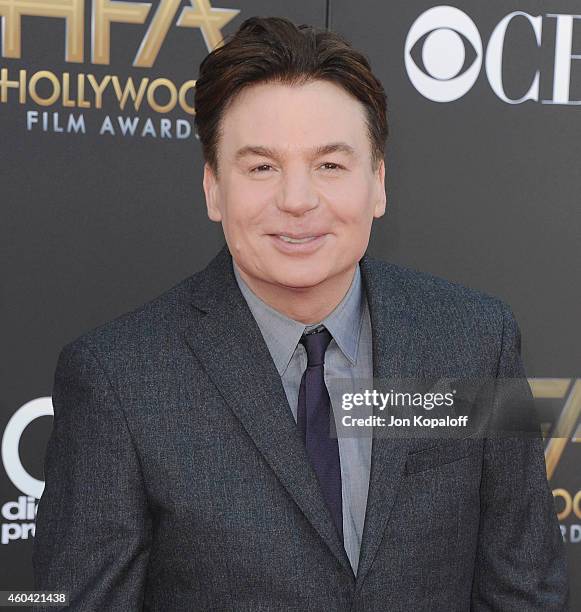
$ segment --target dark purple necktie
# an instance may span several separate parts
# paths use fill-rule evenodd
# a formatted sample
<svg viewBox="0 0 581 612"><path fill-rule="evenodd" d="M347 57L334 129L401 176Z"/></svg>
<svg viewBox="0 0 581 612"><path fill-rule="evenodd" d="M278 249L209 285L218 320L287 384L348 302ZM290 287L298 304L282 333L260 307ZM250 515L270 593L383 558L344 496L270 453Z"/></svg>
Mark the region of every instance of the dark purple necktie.
<svg viewBox="0 0 581 612"><path fill-rule="evenodd" d="M305 347L307 355L307 367L300 382L297 416L297 424L306 447L309 458L317 476L323 496L330 510L341 541L343 540L341 469L338 442L337 437L330 437L331 407L329 395L324 379L324 355L333 336L323 327L320 331L301 335L300 343Z"/></svg>

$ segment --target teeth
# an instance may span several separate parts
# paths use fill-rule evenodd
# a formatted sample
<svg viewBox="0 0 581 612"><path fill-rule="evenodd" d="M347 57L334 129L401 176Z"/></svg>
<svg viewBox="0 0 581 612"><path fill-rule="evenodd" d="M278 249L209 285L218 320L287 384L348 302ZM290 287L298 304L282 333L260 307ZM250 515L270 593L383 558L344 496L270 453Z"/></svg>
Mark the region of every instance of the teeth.
<svg viewBox="0 0 581 612"><path fill-rule="evenodd" d="M284 241L290 243L304 243L312 240L317 237L313 236L307 237L299 239L293 238L287 236L281 235L278 236Z"/></svg>

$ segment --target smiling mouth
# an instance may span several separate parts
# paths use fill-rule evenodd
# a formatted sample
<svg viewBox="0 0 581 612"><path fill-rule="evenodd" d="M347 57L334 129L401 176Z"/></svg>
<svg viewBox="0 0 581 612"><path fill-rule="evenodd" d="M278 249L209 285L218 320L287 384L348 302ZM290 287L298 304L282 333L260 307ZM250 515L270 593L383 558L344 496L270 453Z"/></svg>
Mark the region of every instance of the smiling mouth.
<svg viewBox="0 0 581 612"><path fill-rule="evenodd" d="M299 238L295 238L290 236L284 235L274 235L276 236L285 242L293 244L300 244L304 243L309 242L319 237L318 235L308 236Z"/></svg>
<svg viewBox="0 0 581 612"><path fill-rule="evenodd" d="M324 245L327 240L328 234L325 232L311 235L303 234L296 234L292 235L284 234L268 234L270 239L278 250L284 254L305 255L312 254Z"/></svg>

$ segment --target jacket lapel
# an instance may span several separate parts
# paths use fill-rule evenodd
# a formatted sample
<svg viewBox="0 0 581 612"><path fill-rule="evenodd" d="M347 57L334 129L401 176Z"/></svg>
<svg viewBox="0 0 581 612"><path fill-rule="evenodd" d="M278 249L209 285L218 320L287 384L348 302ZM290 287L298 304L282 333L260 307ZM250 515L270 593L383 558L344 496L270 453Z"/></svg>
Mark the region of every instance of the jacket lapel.
<svg viewBox="0 0 581 612"><path fill-rule="evenodd" d="M185 334L187 342L229 406L239 419L256 446L288 492L339 561L354 578L348 558L335 529L330 512L325 503L292 414L281 380L256 322L236 282L228 249L225 245L218 255L196 277L192 300L194 320Z"/></svg>
<svg viewBox="0 0 581 612"><path fill-rule="evenodd" d="M359 262L369 307L372 331L373 377L378 378L395 379L414 375L412 361L419 356L410 348L412 318L412 312L394 268L390 264L376 261L366 256ZM365 521L355 589L359 590L381 543L403 474L409 444L409 440L375 436L372 441L371 471Z"/></svg>

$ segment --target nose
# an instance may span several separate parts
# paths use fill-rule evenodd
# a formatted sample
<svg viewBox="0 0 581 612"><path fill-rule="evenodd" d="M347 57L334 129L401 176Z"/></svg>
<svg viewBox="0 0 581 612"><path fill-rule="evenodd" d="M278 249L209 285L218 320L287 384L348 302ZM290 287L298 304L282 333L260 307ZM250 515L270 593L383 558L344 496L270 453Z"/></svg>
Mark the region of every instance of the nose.
<svg viewBox="0 0 581 612"><path fill-rule="evenodd" d="M281 211L286 212L294 216L300 216L319 205L319 198L313 183L313 178L309 170L304 168L294 167L286 170L284 174L278 199L278 207Z"/></svg>

